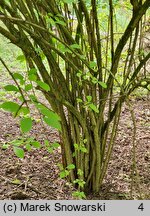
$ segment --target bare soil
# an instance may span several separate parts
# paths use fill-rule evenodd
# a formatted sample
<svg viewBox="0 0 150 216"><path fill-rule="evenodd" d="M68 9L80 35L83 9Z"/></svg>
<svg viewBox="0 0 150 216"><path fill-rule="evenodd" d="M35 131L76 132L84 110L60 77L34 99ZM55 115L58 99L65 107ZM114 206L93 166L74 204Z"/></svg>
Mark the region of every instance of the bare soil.
<svg viewBox="0 0 150 216"><path fill-rule="evenodd" d="M8 143L12 140L21 137L18 120L12 118L11 114L1 111L0 110L0 162L1 166L0 173L0 200L9 199L49 199L56 200L64 199L66 200L73 199L72 193L75 189L64 180L59 178L59 170L57 164L61 162L61 156L59 148L52 154L48 153L43 147L40 150L34 149L30 152L26 151L25 158L21 160L14 155L12 148L4 150L1 147L4 143ZM146 199L150 199L150 115L149 102L146 97L145 99L132 98L132 102L134 109L137 130L136 137L136 159L137 163L138 177L133 173L134 178L132 182L131 178L132 166L132 154L133 144L132 140L133 134L133 125L128 107L124 106L122 111L117 138L114 148L106 178L99 194L87 194L87 199ZM29 136L33 136L42 143L44 139L48 138L50 142L59 141L59 137L56 131L50 128L43 128L40 122L38 120L34 122L34 126ZM131 196L131 189L133 190L132 197Z"/></svg>

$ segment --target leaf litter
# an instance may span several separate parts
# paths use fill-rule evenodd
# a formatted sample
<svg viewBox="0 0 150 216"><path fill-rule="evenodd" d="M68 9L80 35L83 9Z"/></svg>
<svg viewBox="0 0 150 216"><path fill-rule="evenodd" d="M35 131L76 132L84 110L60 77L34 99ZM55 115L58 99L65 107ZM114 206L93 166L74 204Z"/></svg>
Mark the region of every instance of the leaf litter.
<svg viewBox="0 0 150 216"><path fill-rule="evenodd" d="M72 194L75 189L63 179L59 179L59 169L57 165L61 162L61 152L59 148L54 150L55 151L51 154L43 148L39 149L33 149L30 151L25 150L25 157L22 159L17 158L11 148L5 149L0 148L0 161L1 165L0 174L0 200L9 199L29 199L34 200L43 199L62 200L60 199L68 200L73 199ZM132 159L131 155L132 147L132 141L133 127L130 114L128 107L124 105L122 112L118 130L118 136L113 151L107 174L105 178L104 183L99 194L87 194L87 199L108 199L130 199L131 189L131 173ZM132 199L150 199L150 117L149 102L147 98L135 98L131 100L134 106L134 110L136 121L137 130L136 139L136 156L138 175L138 186L134 181ZM8 143L16 138L21 139L22 135L19 128L19 120L12 118L11 114L1 111L0 112L0 147L4 143ZM55 129L48 127L44 128L40 121L34 121L32 130L29 134L29 137L33 136L37 140L43 144L45 139L51 143L60 142L59 135ZM139 186L141 190L141 194L139 196ZM25 140L28 137L24 137Z"/></svg>

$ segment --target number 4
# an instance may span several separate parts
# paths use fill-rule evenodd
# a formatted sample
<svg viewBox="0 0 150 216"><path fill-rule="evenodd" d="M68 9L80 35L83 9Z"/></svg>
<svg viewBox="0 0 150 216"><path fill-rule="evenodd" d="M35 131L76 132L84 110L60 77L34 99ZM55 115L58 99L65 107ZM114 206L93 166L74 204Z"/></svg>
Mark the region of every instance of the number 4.
<svg viewBox="0 0 150 216"><path fill-rule="evenodd" d="M144 209L143 203L141 203L138 208L139 210L143 211Z"/></svg>

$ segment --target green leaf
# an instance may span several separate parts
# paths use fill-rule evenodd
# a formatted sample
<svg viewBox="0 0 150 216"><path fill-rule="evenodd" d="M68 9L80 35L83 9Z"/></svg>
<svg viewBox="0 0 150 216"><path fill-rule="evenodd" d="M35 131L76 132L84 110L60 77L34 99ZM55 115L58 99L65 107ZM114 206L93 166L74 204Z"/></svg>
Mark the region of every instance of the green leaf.
<svg viewBox="0 0 150 216"><path fill-rule="evenodd" d="M77 97L77 101L78 103L82 103L83 102L82 99L78 98Z"/></svg>
<svg viewBox="0 0 150 216"><path fill-rule="evenodd" d="M80 187L84 187L84 186L86 182L80 179L76 179L74 182L74 183L79 185Z"/></svg>
<svg viewBox="0 0 150 216"><path fill-rule="evenodd" d="M19 91L17 87L13 85L7 85L3 88L7 91L13 91L18 92Z"/></svg>
<svg viewBox="0 0 150 216"><path fill-rule="evenodd" d="M57 20L54 22L63 26L66 26L66 23L65 22L61 20L56 17L55 19Z"/></svg>
<svg viewBox="0 0 150 216"><path fill-rule="evenodd" d="M44 140L44 143L46 147L49 147L49 141L48 140Z"/></svg>
<svg viewBox="0 0 150 216"><path fill-rule="evenodd" d="M37 76L34 74L32 74L28 76L28 79L31 81L36 81L37 80Z"/></svg>
<svg viewBox="0 0 150 216"><path fill-rule="evenodd" d="M50 88L48 84L44 82L40 81L37 81L37 84L43 89L48 92L49 90L50 92Z"/></svg>
<svg viewBox="0 0 150 216"><path fill-rule="evenodd" d="M12 182L12 184L16 184L17 185L21 184L21 181L18 179L14 179Z"/></svg>
<svg viewBox="0 0 150 216"><path fill-rule="evenodd" d="M68 4L75 3L76 3L77 0L63 0L63 2Z"/></svg>
<svg viewBox="0 0 150 216"><path fill-rule="evenodd" d="M28 142L25 146L25 147L29 152L31 150L31 146Z"/></svg>
<svg viewBox="0 0 150 216"><path fill-rule="evenodd" d="M9 144L4 143L2 146L2 149L5 150L9 148Z"/></svg>
<svg viewBox="0 0 150 216"><path fill-rule="evenodd" d="M34 95L29 95L29 99L30 98L32 102L37 102L37 97Z"/></svg>
<svg viewBox="0 0 150 216"><path fill-rule="evenodd" d="M49 153L53 153L53 148L52 147L48 147L47 149Z"/></svg>
<svg viewBox="0 0 150 216"><path fill-rule="evenodd" d="M76 153L74 151L72 154L72 157L75 157L76 155Z"/></svg>
<svg viewBox="0 0 150 216"><path fill-rule="evenodd" d="M24 79L22 75L18 73L14 73L13 76L16 80L19 79L19 80L23 80Z"/></svg>
<svg viewBox="0 0 150 216"><path fill-rule="evenodd" d="M78 75L76 76L80 78L82 75L81 71L80 73L79 71L76 75Z"/></svg>
<svg viewBox="0 0 150 216"><path fill-rule="evenodd" d="M84 55L80 55L80 58L84 60L86 59L86 56Z"/></svg>
<svg viewBox="0 0 150 216"><path fill-rule="evenodd" d="M14 153L15 153L17 157L22 158L24 158L24 150L21 148L15 146L13 147Z"/></svg>
<svg viewBox="0 0 150 216"><path fill-rule="evenodd" d="M84 138L83 143L87 143L87 139L85 139Z"/></svg>
<svg viewBox="0 0 150 216"><path fill-rule="evenodd" d="M61 131L61 126L59 121L53 116L50 117L52 118L44 117L43 119L47 125L48 125Z"/></svg>
<svg viewBox="0 0 150 216"><path fill-rule="evenodd" d="M85 198L83 199L87 198L86 197L84 192L78 191L76 191L72 193L72 196L77 197L81 199Z"/></svg>
<svg viewBox="0 0 150 216"><path fill-rule="evenodd" d="M4 103L0 105L0 109L1 108L5 110L13 113L17 112L18 108L19 110L19 105L17 103L8 101L9 102L4 102Z"/></svg>
<svg viewBox="0 0 150 216"><path fill-rule="evenodd" d="M61 14L57 14L57 17L59 17L63 18L64 16Z"/></svg>
<svg viewBox="0 0 150 216"><path fill-rule="evenodd" d="M107 87L106 83L99 81L98 82L103 88L107 88Z"/></svg>
<svg viewBox="0 0 150 216"><path fill-rule="evenodd" d="M99 113L99 111L97 107L92 103L88 105L90 106L89 107L94 111L97 113Z"/></svg>
<svg viewBox="0 0 150 216"><path fill-rule="evenodd" d="M65 178L66 176L66 172L64 171L66 170L60 172L60 178Z"/></svg>
<svg viewBox="0 0 150 216"><path fill-rule="evenodd" d="M43 106L44 107L40 109L40 112L45 116L49 118L52 118L58 121L60 120L60 118L57 114Z"/></svg>
<svg viewBox="0 0 150 216"><path fill-rule="evenodd" d="M23 113L23 115L26 115L30 113L30 112L29 108L25 107L21 107L21 108L18 113L18 114Z"/></svg>
<svg viewBox="0 0 150 216"><path fill-rule="evenodd" d="M36 75L37 73L37 69L35 68L33 68L28 71L28 75L34 75L32 74Z"/></svg>
<svg viewBox="0 0 150 216"><path fill-rule="evenodd" d="M92 67L92 69L97 66L97 63L93 61L90 61L89 65L91 69Z"/></svg>
<svg viewBox="0 0 150 216"><path fill-rule="evenodd" d="M22 118L20 122L20 126L23 133L24 132L25 133L30 131L32 127L32 122L31 118Z"/></svg>
<svg viewBox="0 0 150 216"><path fill-rule="evenodd" d="M52 147L55 148L59 148L60 146L60 144L56 142L52 144Z"/></svg>
<svg viewBox="0 0 150 216"><path fill-rule="evenodd" d="M75 150L79 150L79 145L78 144L74 144L74 146Z"/></svg>
<svg viewBox="0 0 150 216"><path fill-rule="evenodd" d="M57 25L56 24L54 20L50 17L46 16L46 20L47 24L51 24L53 26ZM49 15L49 14L48 13L48 15ZM53 16L53 15L52 14L52 16Z"/></svg>
<svg viewBox="0 0 150 216"><path fill-rule="evenodd" d="M84 187L84 186L86 182L82 180L81 179L78 183L80 187Z"/></svg>
<svg viewBox="0 0 150 216"><path fill-rule="evenodd" d="M73 52L70 50L62 44L59 45L59 50L64 53L66 52L71 53Z"/></svg>
<svg viewBox="0 0 150 216"><path fill-rule="evenodd" d="M83 146L81 147L80 148L81 152L86 153L87 153L87 149Z"/></svg>
<svg viewBox="0 0 150 216"><path fill-rule="evenodd" d="M68 170L72 170L75 169L75 165L73 164L69 164L67 167Z"/></svg>
<svg viewBox="0 0 150 216"><path fill-rule="evenodd" d="M143 86L147 85L147 82L146 81L142 81L141 84Z"/></svg>
<svg viewBox="0 0 150 216"><path fill-rule="evenodd" d="M69 171L68 170L64 170L60 172L60 178L64 178L68 176L69 175Z"/></svg>
<svg viewBox="0 0 150 216"><path fill-rule="evenodd" d="M72 44L71 46L70 44L70 48L75 49L80 49L80 45L76 44Z"/></svg>
<svg viewBox="0 0 150 216"><path fill-rule="evenodd" d="M40 142L36 141L32 142L31 141L31 145L36 148L41 148L41 146Z"/></svg>
<svg viewBox="0 0 150 216"><path fill-rule="evenodd" d="M19 80L20 84L20 85L24 85L25 81L23 76L22 75L18 73L14 73L13 75L14 79Z"/></svg>
<svg viewBox="0 0 150 216"><path fill-rule="evenodd" d="M92 77L92 82L93 84L97 84L98 83L98 79L96 77Z"/></svg>
<svg viewBox="0 0 150 216"><path fill-rule="evenodd" d="M44 105L39 104L39 105L36 106L40 109L40 112L46 117L44 118L46 123L51 126L57 129L60 129L61 127L59 120L60 122L60 118L57 114L43 106Z"/></svg>
<svg viewBox="0 0 150 216"><path fill-rule="evenodd" d="M31 85L33 84L29 84L25 85L25 91L27 91L31 90L33 86Z"/></svg>
<svg viewBox="0 0 150 216"><path fill-rule="evenodd" d="M79 168L77 173L79 176L83 176L83 171L80 169Z"/></svg>
<svg viewBox="0 0 150 216"><path fill-rule="evenodd" d="M64 170L63 165L62 163L57 163L57 165L60 171L63 171Z"/></svg>
<svg viewBox="0 0 150 216"><path fill-rule="evenodd" d="M21 146L23 144L23 140L21 139L17 139L13 140L9 143L15 146Z"/></svg>
<svg viewBox="0 0 150 216"><path fill-rule="evenodd" d="M92 100L92 96L86 96L88 102L91 102Z"/></svg>
<svg viewBox="0 0 150 216"><path fill-rule="evenodd" d="M22 62L26 61L26 59L24 55L19 55L17 58L18 61Z"/></svg>

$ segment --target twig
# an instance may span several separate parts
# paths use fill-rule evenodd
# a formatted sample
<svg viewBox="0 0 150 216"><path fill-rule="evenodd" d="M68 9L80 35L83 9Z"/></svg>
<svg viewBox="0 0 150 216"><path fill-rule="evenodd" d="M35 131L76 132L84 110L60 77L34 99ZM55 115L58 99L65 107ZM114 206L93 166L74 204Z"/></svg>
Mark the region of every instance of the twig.
<svg viewBox="0 0 150 216"><path fill-rule="evenodd" d="M19 84L15 78L13 74L9 69L6 64L4 60L0 57L0 60L1 62L8 72L10 76L11 76L18 88L24 101L24 102L28 108L28 105L23 93L21 88Z"/></svg>
<svg viewBox="0 0 150 216"><path fill-rule="evenodd" d="M2 176L0 178L1 178L7 182L7 183L15 185L18 185L18 187L22 187L20 186L25 187L25 192L27 189L28 188L29 188L33 191L39 194L45 195L45 193L41 192L37 189L35 188L30 184L28 184L29 179L27 179L27 180L24 184L24 182L20 184L13 182L9 179Z"/></svg>

